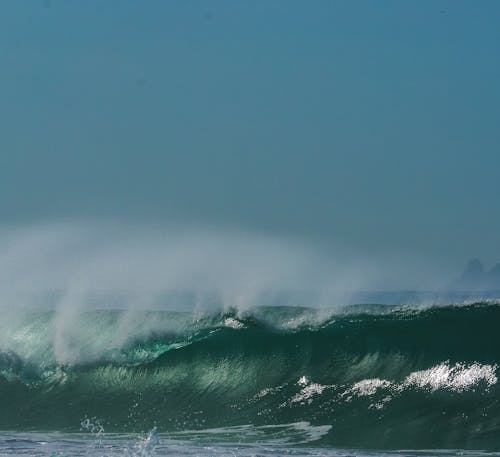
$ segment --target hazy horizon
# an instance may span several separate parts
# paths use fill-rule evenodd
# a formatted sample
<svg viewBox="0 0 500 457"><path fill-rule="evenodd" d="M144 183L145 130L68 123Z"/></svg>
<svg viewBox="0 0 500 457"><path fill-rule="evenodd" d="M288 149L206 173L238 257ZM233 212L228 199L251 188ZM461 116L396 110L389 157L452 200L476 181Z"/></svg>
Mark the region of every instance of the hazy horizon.
<svg viewBox="0 0 500 457"><path fill-rule="evenodd" d="M477 3L462 1L317 2L310 4L294 1L251 4L221 0L209 5L192 2L120 2L120 7L103 1L69 2L55 1L4 2L0 19L0 85L2 134L0 138L0 266L5 290L15 283L42 283L58 273L69 282L107 267L108 257L96 255L103 265L92 269L76 246L82 243L95 254L104 239L125 257L131 248L143 270L125 267L124 278L135 274L138 282L148 284L148 259L164 266L152 253L170 248L179 259L197 247L196 262L208 250L220 276L213 282L226 284L241 253L253 261L240 269L235 284L252 283L266 265L273 265L272 280L327 289L438 289L459 275L470 258L480 257L488 268L500 261L499 145L500 97L500 3L492 1ZM208 261L203 270L194 265L186 269L202 283L215 275ZM134 246L114 244L113 230ZM175 245L183 232L193 234L192 239ZM120 269L101 277L114 281ZM74 267L60 268L55 258ZM169 266L174 278L181 273Z"/></svg>

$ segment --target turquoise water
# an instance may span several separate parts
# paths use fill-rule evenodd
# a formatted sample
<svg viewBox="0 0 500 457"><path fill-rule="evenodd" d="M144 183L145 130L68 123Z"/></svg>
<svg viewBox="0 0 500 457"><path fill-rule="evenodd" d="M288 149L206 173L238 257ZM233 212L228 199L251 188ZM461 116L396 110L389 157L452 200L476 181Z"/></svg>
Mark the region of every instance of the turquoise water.
<svg viewBox="0 0 500 457"><path fill-rule="evenodd" d="M491 455L500 450L500 391L498 381L500 357L500 304L492 302L432 307L360 306L334 310L291 307L274 307L195 313L156 311L97 311L67 314L53 311L39 312L27 311L3 316L0 331L0 455L139 455L409 455L478 455L485 452Z"/></svg>

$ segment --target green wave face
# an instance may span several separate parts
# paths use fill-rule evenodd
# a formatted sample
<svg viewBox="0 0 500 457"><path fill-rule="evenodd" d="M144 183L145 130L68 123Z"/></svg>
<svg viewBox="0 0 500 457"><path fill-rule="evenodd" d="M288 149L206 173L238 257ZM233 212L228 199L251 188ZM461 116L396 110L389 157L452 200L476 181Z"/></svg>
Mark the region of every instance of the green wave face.
<svg viewBox="0 0 500 457"><path fill-rule="evenodd" d="M102 311L66 316L55 313L26 314L3 320L0 326L0 430L78 430L84 418L98 418L107 431L130 432L146 430L156 426L163 431L179 434L224 427L234 429L251 424L261 430L286 424L308 423L322 430L315 442L342 447L389 448L451 448L500 449L500 391L498 382L500 357L500 305L496 303L410 309L374 306L334 312L301 308L259 308L244 314L233 312L198 315L190 313Z"/></svg>

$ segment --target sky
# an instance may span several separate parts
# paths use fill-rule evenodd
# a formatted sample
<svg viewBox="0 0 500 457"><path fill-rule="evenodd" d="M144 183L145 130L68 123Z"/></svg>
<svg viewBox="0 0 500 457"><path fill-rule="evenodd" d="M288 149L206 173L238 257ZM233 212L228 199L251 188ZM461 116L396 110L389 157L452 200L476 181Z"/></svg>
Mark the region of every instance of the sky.
<svg viewBox="0 0 500 457"><path fill-rule="evenodd" d="M500 260L500 2L496 1L244 1L107 1L2 1L0 20L0 227L32 227L59 221L118 221L121 225L156 227L171 225L260 234L278 239L291 237L328 252L340 246L346 251L383 260L385 255L402 253L409 263L415 255L459 273L468 258L482 257L487 267Z"/></svg>

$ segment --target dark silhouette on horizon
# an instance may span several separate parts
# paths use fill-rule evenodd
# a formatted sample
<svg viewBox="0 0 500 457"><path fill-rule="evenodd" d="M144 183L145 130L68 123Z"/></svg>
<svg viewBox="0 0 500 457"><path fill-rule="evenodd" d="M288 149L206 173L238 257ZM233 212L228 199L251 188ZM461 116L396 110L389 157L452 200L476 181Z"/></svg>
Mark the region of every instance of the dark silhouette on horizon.
<svg viewBox="0 0 500 457"><path fill-rule="evenodd" d="M488 272L484 267L480 259L474 258L469 261L464 272L451 284L451 288L455 290L480 290L484 291L493 290L500 290L500 263L498 263L492 267Z"/></svg>

